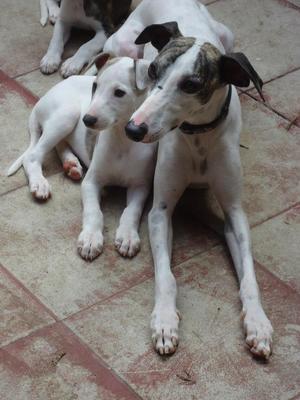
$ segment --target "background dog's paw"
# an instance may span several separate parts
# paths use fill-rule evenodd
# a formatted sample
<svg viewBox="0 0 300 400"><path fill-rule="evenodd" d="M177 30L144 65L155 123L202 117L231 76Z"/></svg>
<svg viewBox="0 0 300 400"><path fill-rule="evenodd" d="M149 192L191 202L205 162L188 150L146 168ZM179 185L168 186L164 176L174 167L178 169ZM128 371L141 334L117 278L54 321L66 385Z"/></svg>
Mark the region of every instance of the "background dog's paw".
<svg viewBox="0 0 300 400"><path fill-rule="evenodd" d="M271 324L264 312L261 308L260 309L252 310L253 309L244 312L244 326L246 337L246 342L250 349L250 350L255 356L260 357L267 359L269 358L272 352L272 339L273 329Z"/></svg>
<svg viewBox="0 0 300 400"><path fill-rule="evenodd" d="M138 233L135 229L129 228L127 228L123 226L119 226L119 228L117 229L115 241L115 246L120 255L131 258L133 257L139 252L140 248L140 239Z"/></svg>
<svg viewBox="0 0 300 400"><path fill-rule="evenodd" d="M175 352L177 348L179 339L178 338L178 333L179 315L177 311L169 308L169 307L162 308L155 308L152 314L151 319L152 341L155 348L158 353L162 355L167 354L171 354Z"/></svg>
<svg viewBox="0 0 300 400"><path fill-rule="evenodd" d="M101 254L103 250L103 236L101 231L99 230L93 231L83 230L80 234L78 239L77 246L78 252L83 259L91 261Z"/></svg>
<svg viewBox="0 0 300 400"><path fill-rule="evenodd" d="M42 73L46 74L50 74L58 70L61 60L60 56L55 55L55 56L50 55L46 54L42 59L40 65L40 69Z"/></svg>
<svg viewBox="0 0 300 400"><path fill-rule="evenodd" d="M49 184L47 180L43 177L42 176L39 180L33 181L30 184L30 191L34 197L35 198L38 200L47 200L51 195L51 189Z"/></svg>
<svg viewBox="0 0 300 400"><path fill-rule="evenodd" d="M77 58L74 56L64 61L64 62L61 67L60 72L61 70L61 75L65 78L70 77L68 76L79 74L85 64L85 62L81 60L77 57Z"/></svg>

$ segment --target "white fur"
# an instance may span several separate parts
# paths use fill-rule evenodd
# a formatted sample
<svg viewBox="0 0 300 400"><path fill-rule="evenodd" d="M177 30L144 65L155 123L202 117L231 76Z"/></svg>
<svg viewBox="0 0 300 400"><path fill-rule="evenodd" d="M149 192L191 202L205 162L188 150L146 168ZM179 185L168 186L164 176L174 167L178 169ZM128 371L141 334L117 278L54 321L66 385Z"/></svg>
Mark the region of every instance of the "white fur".
<svg viewBox="0 0 300 400"><path fill-rule="evenodd" d="M105 48L126 54L126 49L131 56L139 57L140 47L135 46L131 38L137 33L130 28L142 31L144 26L176 20L183 35L197 38L197 42L168 69L166 75L159 82L162 88L155 87L145 101L133 115L132 119L136 125L147 123L149 130L143 141L148 143L160 140L154 183L154 200L153 207L149 215L149 232L155 268L155 304L151 320L152 336L155 347L160 354L175 352L178 341L178 328L179 320L176 304L176 282L171 270L172 230L172 213L181 195L190 184L209 185L215 194L226 216L225 227L225 235L234 263L240 283L240 297L242 301L246 341L253 353L268 358L271 352L272 338L272 327L262 307L254 270L248 222L241 205L241 190L242 182L239 149L239 139L241 127L241 114L239 98L233 87L229 113L226 119L218 128L205 134L185 135L178 128L169 133L172 127L179 125L185 120L191 123L198 124L210 122L218 115L227 95L227 87L216 90L209 102L203 106L192 96L184 95L177 90L178 77L192 70L196 55L204 42L209 42L218 48L222 53L231 51L233 46L233 36L228 28L214 20L205 7L196 0L144 0L130 16L120 30L107 41ZM205 158L208 166L206 173L201 173L201 164Z"/></svg>
<svg viewBox="0 0 300 400"><path fill-rule="evenodd" d="M57 19L59 14L59 10L58 1L56 0L40 0L40 7L41 15L40 22L43 27L47 24L48 20L53 24L55 23Z"/></svg>
<svg viewBox="0 0 300 400"><path fill-rule="evenodd" d="M95 36L89 41L81 46L77 52L63 63L61 67L61 73L64 78L74 74L78 74L85 65L102 49L106 39L106 35L100 22L92 18L85 15L83 4L83 0L62 0L59 14L54 27L53 35L46 54L41 61L40 68L43 73L48 74L55 72L58 69L61 62L65 43L68 41L72 26L76 26L81 28L93 30L95 31Z"/></svg>
<svg viewBox="0 0 300 400"><path fill-rule="evenodd" d="M124 133L124 126L129 117L144 99L145 91L136 90L135 74L132 59L126 57L111 61L97 77L85 77L81 76L71 77L53 87L35 106L30 116L29 127L31 138L30 146L25 152L8 170L8 175L13 174L22 164L28 178L30 190L36 199L47 200L51 193L50 185L42 172L42 164L47 153L56 147L67 174L76 180L82 176L81 162L90 167L82 183L83 221L83 228L78 240L78 251L83 258L91 260L101 253L103 246L103 217L99 202L102 188L107 185L117 185L127 187L127 205L121 217L119 227L116 234L116 248L122 256L132 257L138 252L140 245L138 230L143 207L151 186L154 171L156 143L151 146L130 141ZM98 132L87 129L81 118L87 113L99 119L94 127L102 130L97 137L92 159L86 143ZM114 95L116 88L127 93L121 99ZM97 81L97 89L91 101L92 84Z"/></svg>

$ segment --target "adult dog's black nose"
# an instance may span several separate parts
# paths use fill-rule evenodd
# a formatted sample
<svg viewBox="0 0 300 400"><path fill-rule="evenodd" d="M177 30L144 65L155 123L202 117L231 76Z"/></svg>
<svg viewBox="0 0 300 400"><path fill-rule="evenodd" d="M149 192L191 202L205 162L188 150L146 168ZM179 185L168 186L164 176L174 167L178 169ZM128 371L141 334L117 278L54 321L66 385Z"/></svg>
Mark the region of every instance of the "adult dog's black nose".
<svg viewBox="0 0 300 400"><path fill-rule="evenodd" d="M125 127L126 135L132 140L138 142L143 140L148 131L148 127L147 124L143 123L139 125L136 125L133 120L132 120L128 122L128 123Z"/></svg>
<svg viewBox="0 0 300 400"><path fill-rule="evenodd" d="M84 124L88 127L93 127L97 121L97 117L91 116L93 115L86 114L83 118L83 120Z"/></svg>

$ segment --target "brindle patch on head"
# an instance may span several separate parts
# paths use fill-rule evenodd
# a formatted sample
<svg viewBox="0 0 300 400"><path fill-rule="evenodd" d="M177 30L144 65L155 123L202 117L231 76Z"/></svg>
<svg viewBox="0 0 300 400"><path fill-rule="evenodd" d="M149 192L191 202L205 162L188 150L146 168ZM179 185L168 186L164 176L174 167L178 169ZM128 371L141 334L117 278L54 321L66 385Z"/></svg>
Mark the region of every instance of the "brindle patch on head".
<svg viewBox="0 0 300 400"><path fill-rule="evenodd" d="M221 86L221 83L219 69L219 62L221 55L220 51L216 47L209 43L204 43L201 47L200 51L196 60L194 68L195 74L200 79L202 84L201 89L198 93L198 96L202 104L206 104L209 100L213 93L217 88Z"/></svg>
<svg viewBox="0 0 300 400"><path fill-rule="evenodd" d="M175 62L177 58L183 54L193 46L195 42L195 38L189 37L181 37L183 36L177 38L170 41L161 51L157 56L153 62L154 67L155 65L156 73L157 77L160 78L168 67Z"/></svg>
<svg viewBox="0 0 300 400"><path fill-rule="evenodd" d="M130 12L131 0L84 0L83 4L85 13L87 17L92 17L101 22L107 34L111 35L120 25L126 19Z"/></svg>

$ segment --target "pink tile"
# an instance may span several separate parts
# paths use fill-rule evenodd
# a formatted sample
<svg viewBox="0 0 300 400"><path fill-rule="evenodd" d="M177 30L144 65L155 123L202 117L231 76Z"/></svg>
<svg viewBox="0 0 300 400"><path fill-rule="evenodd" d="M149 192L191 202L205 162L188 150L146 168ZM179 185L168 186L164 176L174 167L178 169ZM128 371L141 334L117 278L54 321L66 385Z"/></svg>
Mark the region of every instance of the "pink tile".
<svg viewBox="0 0 300 400"><path fill-rule="evenodd" d="M0 346L2 346L28 334L37 329L54 322L54 320L51 313L47 312L46 308L44 307L5 270L0 264L0 318Z"/></svg>
<svg viewBox="0 0 300 400"><path fill-rule="evenodd" d="M84 345L65 327L61 324L56 324L49 327L42 329L27 337L5 347L0 350L0 362L1 366L0 379L1 399L28 400L43 400L47 399L56 400L68 399L89 400L139 400L138 396L109 369Z"/></svg>
<svg viewBox="0 0 300 400"><path fill-rule="evenodd" d="M144 398L153 400L168 399L176 400L191 399L253 400L259 394L259 399L270 400L277 399L288 400L300 392L300 365L299 361L300 329L299 295L257 263L257 274L265 308L275 328L274 352L269 363L262 363L253 359L245 345L240 318L240 306L237 283L227 252L218 247L202 255L194 257L174 269L179 289L178 306L182 316L179 348L173 356L163 358L157 355L152 348L149 325L149 319L153 304L153 281L149 280L110 300L94 306L68 319L66 323L131 386Z"/></svg>

